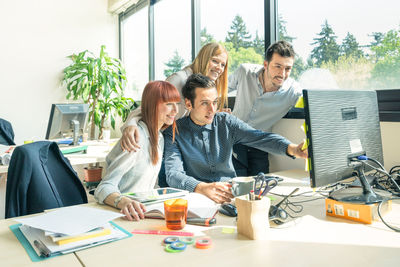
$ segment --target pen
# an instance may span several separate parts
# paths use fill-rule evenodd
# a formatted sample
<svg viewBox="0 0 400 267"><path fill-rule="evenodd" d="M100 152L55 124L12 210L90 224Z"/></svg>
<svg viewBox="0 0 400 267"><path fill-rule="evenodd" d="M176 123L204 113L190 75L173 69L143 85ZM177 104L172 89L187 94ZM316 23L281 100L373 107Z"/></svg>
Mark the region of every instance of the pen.
<svg viewBox="0 0 400 267"><path fill-rule="evenodd" d="M187 218L187 224L197 225L206 226L210 226L216 223L216 218Z"/></svg>
<svg viewBox="0 0 400 267"><path fill-rule="evenodd" d="M14 148L15 147L11 147L6 151L4 152L6 153L10 153Z"/></svg>
<svg viewBox="0 0 400 267"><path fill-rule="evenodd" d="M34 240L34 244L39 250L41 254L41 256L48 257L52 256L51 255L51 251L44 245L42 241L38 240Z"/></svg>

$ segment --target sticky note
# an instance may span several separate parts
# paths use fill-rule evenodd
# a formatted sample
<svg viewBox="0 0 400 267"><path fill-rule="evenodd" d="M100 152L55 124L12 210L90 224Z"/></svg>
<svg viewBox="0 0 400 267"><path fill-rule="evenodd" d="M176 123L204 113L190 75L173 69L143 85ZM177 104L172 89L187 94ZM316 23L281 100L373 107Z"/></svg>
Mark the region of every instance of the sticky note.
<svg viewBox="0 0 400 267"><path fill-rule="evenodd" d="M305 171L308 172L309 172L309 158L306 158L305 163Z"/></svg>
<svg viewBox="0 0 400 267"><path fill-rule="evenodd" d="M222 233L231 234L235 233L235 230L237 229L233 228L224 227L223 229L222 227Z"/></svg>
<svg viewBox="0 0 400 267"><path fill-rule="evenodd" d="M295 108L304 108L304 103L303 96L300 96L295 105Z"/></svg>
<svg viewBox="0 0 400 267"><path fill-rule="evenodd" d="M308 139L304 140L303 146L302 146L301 150L304 150L308 148Z"/></svg>
<svg viewBox="0 0 400 267"><path fill-rule="evenodd" d="M308 129L305 121L301 126L301 128L306 135L307 133L307 129Z"/></svg>

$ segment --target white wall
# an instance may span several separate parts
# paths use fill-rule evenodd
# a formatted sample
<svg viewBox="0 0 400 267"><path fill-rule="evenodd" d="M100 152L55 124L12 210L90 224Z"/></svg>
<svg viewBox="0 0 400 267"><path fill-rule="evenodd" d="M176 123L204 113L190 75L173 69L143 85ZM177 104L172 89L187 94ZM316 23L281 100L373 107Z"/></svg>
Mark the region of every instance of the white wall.
<svg viewBox="0 0 400 267"><path fill-rule="evenodd" d="M0 117L11 122L14 128L16 144L20 144L25 140L40 140L44 139L52 103L66 103L66 91L61 85L62 71L71 61L65 57L71 54L80 52L87 49L98 55L101 45L106 45L108 53L114 57L118 57L118 17L108 12L108 0L24 0L12 1L1 0L0 5L1 14L0 19L1 30L0 53Z"/></svg>
<svg viewBox="0 0 400 267"><path fill-rule="evenodd" d="M400 131L400 122L381 122L381 132L383 147L384 161L384 165L387 170L396 165L400 165L400 139L399 135ZM282 119L274 126L273 131L284 136L294 143L299 143L306 137L300 127L305 121L301 119ZM277 171L293 169L304 169L305 165L305 161L302 159L298 159L294 160L288 157L270 155L270 171Z"/></svg>

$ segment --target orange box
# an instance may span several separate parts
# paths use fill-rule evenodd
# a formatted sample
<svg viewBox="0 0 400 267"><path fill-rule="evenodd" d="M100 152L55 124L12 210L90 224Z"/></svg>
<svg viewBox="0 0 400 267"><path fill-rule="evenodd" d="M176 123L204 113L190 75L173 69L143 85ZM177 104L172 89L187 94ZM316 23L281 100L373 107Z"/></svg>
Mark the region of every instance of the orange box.
<svg viewBox="0 0 400 267"><path fill-rule="evenodd" d="M368 224L370 224L374 221L379 220L379 216L377 212L378 204L380 203L370 204L361 204L337 201L333 199L327 198L325 200L326 215L350 220ZM391 201L386 201L383 205L381 209L381 213L382 215L386 213L391 210Z"/></svg>

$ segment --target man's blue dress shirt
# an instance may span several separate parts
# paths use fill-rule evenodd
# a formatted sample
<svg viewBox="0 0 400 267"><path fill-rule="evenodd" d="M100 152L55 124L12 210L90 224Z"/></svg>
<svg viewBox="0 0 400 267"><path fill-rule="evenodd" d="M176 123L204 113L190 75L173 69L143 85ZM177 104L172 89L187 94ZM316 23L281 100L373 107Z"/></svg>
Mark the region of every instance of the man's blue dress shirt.
<svg viewBox="0 0 400 267"><path fill-rule="evenodd" d="M282 136L276 134L264 132L253 128L236 117L227 113L221 112L216 114L212 123L207 125L201 126L197 125L191 120L189 116L177 120L177 128L178 132L175 136L175 141L172 143L172 132L170 127L164 131L165 145L164 151L166 175L167 183L172 187L183 189L193 192L199 182L208 182L227 181L236 176L232 161L232 148L234 144L242 144L262 150L271 153L286 155L287 148L290 142Z"/></svg>

